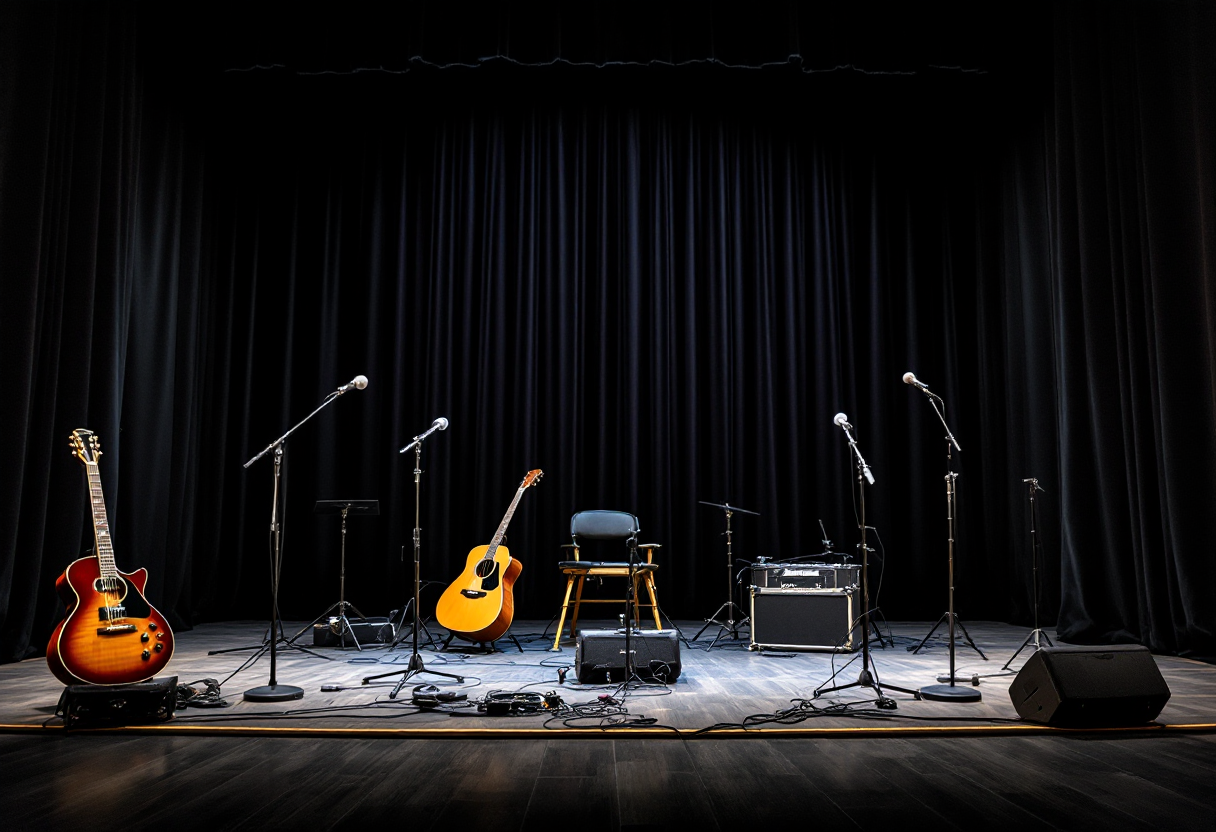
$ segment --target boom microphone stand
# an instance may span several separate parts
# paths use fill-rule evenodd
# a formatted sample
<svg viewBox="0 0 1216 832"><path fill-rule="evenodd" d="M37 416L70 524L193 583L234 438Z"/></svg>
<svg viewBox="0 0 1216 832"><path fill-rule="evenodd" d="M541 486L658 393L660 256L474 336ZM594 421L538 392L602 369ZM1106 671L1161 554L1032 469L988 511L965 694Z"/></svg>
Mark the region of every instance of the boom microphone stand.
<svg viewBox="0 0 1216 832"><path fill-rule="evenodd" d="M303 697L303 689L296 686L278 684L276 677L276 646L281 630L278 605L278 593L282 559L282 525L278 517L282 463L287 438L322 409L350 389L364 389L367 384L367 377L360 375L329 395L322 404L278 439L273 442L247 462L244 467L249 467L273 449L275 455L273 501L270 527L273 538L273 548L271 566L272 615L269 635L270 677L267 685L252 688L244 692L244 699L251 701L270 702L299 699ZM291 645L305 653L310 651Z"/></svg>
<svg viewBox="0 0 1216 832"><path fill-rule="evenodd" d="M951 447L961 453L961 448L947 426L939 404L940 399L910 372L903 376L904 382L915 386L927 395L947 434L947 473L945 477L947 502L949 571L948 578L948 610L912 652L918 652L943 620L949 620L949 675L947 684L930 685L921 688L920 695L927 700L971 702L981 700L981 695L977 690L956 686L955 669L956 643L955 628L962 629L968 642L982 658L987 659L966 633L954 612L954 521L956 513L956 499L955 482L958 475L951 470L952 460Z"/></svg>
<svg viewBox="0 0 1216 832"><path fill-rule="evenodd" d="M418 648L418 637L421 624L420 612L420 476L422 472L420 460L423 441L433 432L446 429L449 424L447 418L439 417L424 434L414 437L411 443L400 449L399 454L411 449L415 451L414 479L415 483L415 524L413 532L414 556L414 577L412 653L406 671L393 671L363 678L362 683L367 684L372 680L403 673L402 677L390 694L390 698L395 698L408 679L422 672L453 679L458 682L464 683L464 678L455 674L426 670Z"/></svg>
<svg viewBox="0 0 1216 832"><path fill-rule="evenodd" d="M873 484L874 480L871 470L861 455L851 431L853 426L849 424L845 413L837 413L833 422L843 428L853 454L856 458L860 516L862 564L861 570L862 584L862 667L857 681L834 687L815 691L815 696L854 687L869 687L877 693L877 704L880 709L896 709L895 701L884 695L883 688L878 681L877 673L872 671L869 647L870 626L870 602L868 586L868 549L866 541L865 504L864 495L866 482ZM887 689L910 694L919 700L920 694L910 689L888 685ZM850 630L854 625L850 621Z"/></svg>
<svg viewBox="0 0 1216 832"><path fill-rule="evenodd" d="M1037 565L1038 561L1037 553L1038 549L1036 531L1035 500L1035 491L1045 491L1039 486L1037 478L1025 478L1021 481L1029 485L1028 493L1030 512L1030 536L1032 560L1032 592L1033 602L1034 628L1023 643L1001 669L1007 670L1017 656L1033 641L1035 651L1042 649L1040 639L1045 640L1049 646L1054 646L1048 636L1039 628L1039 599Z"/></svg>

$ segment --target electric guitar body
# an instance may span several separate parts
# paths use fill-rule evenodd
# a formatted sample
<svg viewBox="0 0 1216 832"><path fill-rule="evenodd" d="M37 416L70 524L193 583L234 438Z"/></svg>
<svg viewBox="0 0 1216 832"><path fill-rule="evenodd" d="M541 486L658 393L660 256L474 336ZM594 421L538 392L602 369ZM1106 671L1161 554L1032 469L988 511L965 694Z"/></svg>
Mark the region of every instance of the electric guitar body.
<svg viewBox="0 0 1216 832"><path fill-rule="evenodd" d="M503 636L512 624L514 611L513 584L522 570L522 564L511 556L507 547L500 545L507 527L524 492L538 481L544 473L538 469L528 473L521 484L491 543L473 548L467 557L464 570L443 592L436 605L436 620L455 635L474 642L492 642Z"/></svg>
<svg viewBox="0 0 1216 832"><path fill-rule="evenodd" d="M68 612L54 630L45 653L50 671L64 684L122 685L151 679L167 665L173 653L173 635L167 620L147 601L143 594L148 574L143 568L127 574L115 567L97 464L100 455L98 438L89 431L80 428L72 433L73 451L88 470L96 547L93 555L73 561L56 581L56 588Z"/></svg>

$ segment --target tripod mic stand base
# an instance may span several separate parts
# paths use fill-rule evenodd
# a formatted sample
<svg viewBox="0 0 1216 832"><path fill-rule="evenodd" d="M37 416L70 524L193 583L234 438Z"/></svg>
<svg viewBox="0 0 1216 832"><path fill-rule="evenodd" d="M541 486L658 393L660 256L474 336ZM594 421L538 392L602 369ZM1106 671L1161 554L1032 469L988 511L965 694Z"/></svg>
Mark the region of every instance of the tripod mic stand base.
<svg viewBox="0 0 1216 832"><path fill-rule="evenodd" d="M288 685L272 684L248 689L243 695L245 700L249 701L270 702L289 701L303 698L304 692L302 688Z"/></svg>
<svg viewBox="0 0 1216 832"><path fill-rule="evenodd" d="M925 700L934 701L975 702L980 701L982 697L979 691L972 689L946 684L923 686L919 691L920 697Z"/></svg>

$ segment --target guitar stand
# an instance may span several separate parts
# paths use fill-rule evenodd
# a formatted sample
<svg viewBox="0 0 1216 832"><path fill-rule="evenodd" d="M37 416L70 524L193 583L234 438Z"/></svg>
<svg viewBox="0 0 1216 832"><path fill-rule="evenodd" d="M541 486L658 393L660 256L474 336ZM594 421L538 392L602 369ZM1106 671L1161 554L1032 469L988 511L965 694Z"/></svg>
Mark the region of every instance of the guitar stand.
<svg viewBox="0 0 1216 832"><path fill-rule="evenodd" d="M471 642L476 644L481 652L488 654L504 652L498 648L495 641L489 642ZM441 652L447 651L451 642L455 639L459 637L456 633L449 633L448 637L444 641L439 650ZM512 633L507 632L503 637L508 638L516 647L520 653L524 652L522 646Z"/></svg>
<svg viewBox="0 0 1216 832"><path fill-rule="evenodd" d="M378 500L352 501L329 500L316 502L313 513L322 514L341 513L341 533L339 599L291 638L288 643L294 645L295 641L336 610L339 612L336 617L340 648L346 648L346 638L348 634L359 652L363 649L346 614L347 609L353 611L363 623L367 624L367 618L352 603L345 601L345 562L346 522L349 513L353 511L366 515L374 515L379 513Z"/></svg>
<svg viewBox="0 0 1216 832"><path fill-rule="evenodd" d="M693 636L692 641L696 641L710 625L716 625L720 628L717 634L706 650L711 650L728 632L732 640L740 640L739 629L750 624L750 619L734 601L734 561L732 555L731 517L734 511L759 516L758 512L751 511L731 506L727 503L721 504L699 501L703 504L723 509L725 513L726 525L725 537L726 543L728 586L728 600L718 608L699 631ZM739 619L734 617L737 612Z"/></svg>

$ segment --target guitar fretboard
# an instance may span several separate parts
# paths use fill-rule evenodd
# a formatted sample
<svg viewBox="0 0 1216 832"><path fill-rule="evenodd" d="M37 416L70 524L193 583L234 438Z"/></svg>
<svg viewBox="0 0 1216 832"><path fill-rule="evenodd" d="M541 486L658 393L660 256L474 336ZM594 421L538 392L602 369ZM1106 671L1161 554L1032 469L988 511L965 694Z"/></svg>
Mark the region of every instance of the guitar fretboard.
<svg viewBox="0 0 1216 832"><path fill-rule="evenodd" d="M518 504L527 486L523 486L518 490L499 527L492 539L491 543L488 547L483 559L492 561L499 545L512 518Z"/></svg>
<svg viewBox="0 0 1216 832"><path fill-rule="evenodd" d="M99 573L102 578L116 578L118 573L116 568L98 467L96 462L86 462L94 530Z"/></svg>

